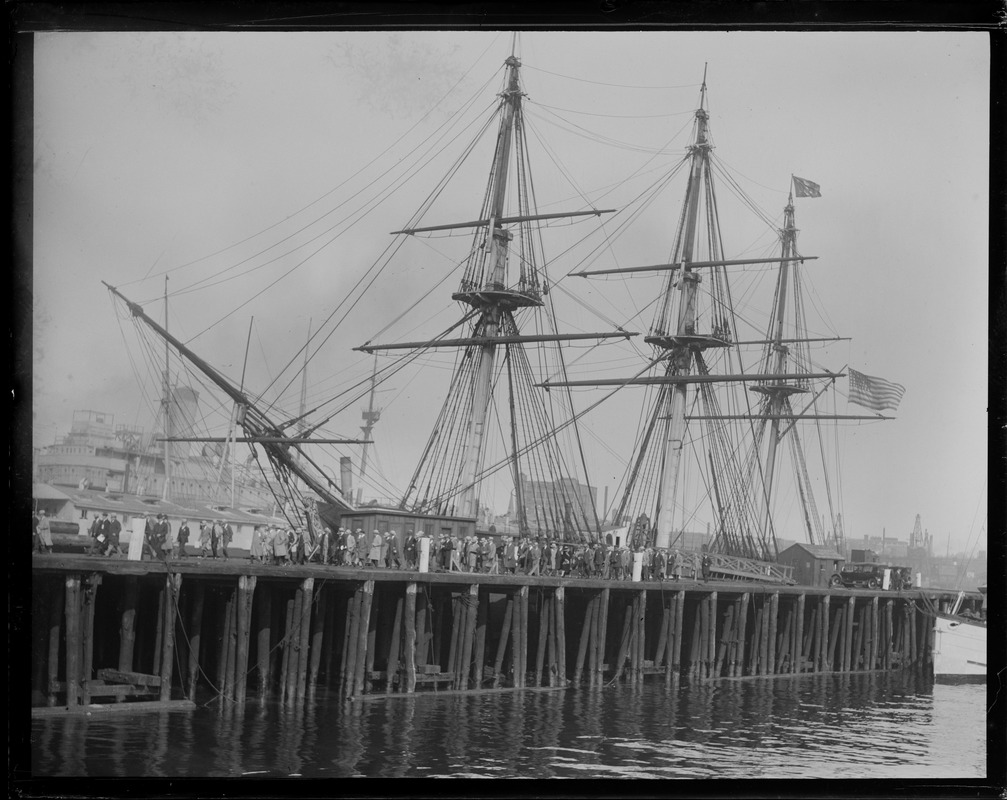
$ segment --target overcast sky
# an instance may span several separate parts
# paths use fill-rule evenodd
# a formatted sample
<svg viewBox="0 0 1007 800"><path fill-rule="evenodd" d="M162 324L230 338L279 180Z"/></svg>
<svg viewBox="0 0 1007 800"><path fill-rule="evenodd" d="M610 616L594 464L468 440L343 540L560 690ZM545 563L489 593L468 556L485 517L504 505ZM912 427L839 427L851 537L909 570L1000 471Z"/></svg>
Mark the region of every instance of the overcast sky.
<svg viewBox="0 0 1007 800"><path fill-rule="evenodd" d="M158 389L128 320L120 320L101 279L117 286L161 320L165 273L169 274L170 328L235 381L240 379L250 317L255 317L245 385L273 400L292 374L271 383L304 343L310 319L316 329L343 301L436 184L439 161L460 151L474 131L456 129L430 153L431 164L364 216L351 215L384 187L382 171L412 162L424 140L471 99L459 118L470 122L492 106L512 40L509 33L53 33L35 37L33 444L43 447L68 431L74 409L111 411L118 422L154 428ZM791 173L820 183L822 198L797 202L800 251L819 258L806 266L818 335L853 337L819 356L832 369L851 367L907 386L895 422L843 426L841 499L848 536L882 533L905 540L918 513L939 549L970 547L986 517L989 53L986 34L912 33L525 33L518 41L541 211L621 206L683 154L705 64L714 151L758 206L779 220ZM373 360L350 349L367 341L421 340L459 317L449 298L458 276L448 276L428 305L410 305L442 280L450 242L424 240L405 266L384 271L338 326L309 371L309 403L320 402L369 374ZM440 403L451 360L439 356L388 381L371 457L383 488L405 487ZM578 299L558 315L573 330L645 329L652 312L637 313L657 283L623 285L562 281ZM667 257L682 196L671 189L647 211L652 223L619 248L582 248L550 269L554 280L588 257L582 268L655 263ZM593 483L615 492L636 431L639 397L585 416ZM721 221L726 257L752 257L773 251L772 233L731 205L723 191ZM489 161L473 155L472 180L444 193L444 211L426 224L476 218ZM556 257L587 230L578 224L546 237L547 256ZM634 368L633 351L623 348L592 367L627 376ZM358 435L362 402L325 426L328 433ZM205 397L207 432L222 436L229 409ZM295 379L277 402L294 413L300 385ZM582 408L598 397L584 391L576 396ZM763 321L738 295L740 312Z"/></svg>

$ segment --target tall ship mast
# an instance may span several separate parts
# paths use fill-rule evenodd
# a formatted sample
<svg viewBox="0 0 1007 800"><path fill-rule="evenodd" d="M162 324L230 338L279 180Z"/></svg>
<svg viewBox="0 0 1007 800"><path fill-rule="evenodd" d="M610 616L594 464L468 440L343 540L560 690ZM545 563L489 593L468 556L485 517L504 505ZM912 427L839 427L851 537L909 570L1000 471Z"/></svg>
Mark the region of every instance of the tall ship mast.
<svg viewBox="0 0 1007 800"><path fill-rule="evenodd" d="M552 381L547 386L645 386L653 390L623 482L614 517L636 546L676 547L697 510L683 498L687 457L696 464L692 473L715 519L710 551L728 556L733 577L762 576L783 579L769 567L778 554L773 508L779 481L780 443L788 439L806 539L813 545L834 544L841 534L827 532L819 512L797 422L827 420L877 420L881 415L834 414L819 410L819 397L847 373L814 366L809 349L812 342L838 341L842 337L812 337L808 334L802 301L800 264L815 257L799 253L792 192L788 200L779 236L780 255L761 258L725 258L718 206L718 174L737 193L739 189L714 158L704 74L691 142L676 170L684 172L686 184L668 261L646 266L581 271L583 277L663 272L662 290L654 299L655 312L645 341L651 348L649 374L605 380ZM732 271L754 267L776 269L775 288L767 325L761 338L741 338L732 287ZM819 196L817 184L794 178L800 196ZM830 521L837 519L828 482L825 486ZM759 359L752 360L751 348L758 347ZM807 398L797 407L795 397Z"/></svg>
<svg viewBox="0 0 1007 800"><path fill-rule="evenodd" d="M543 221L607 213L596 209L540 215L536 209L527 138L525 134L519 59L512 54L505 62L505 76L496 111L498 122L492 161L478 218L472 221L425 226L413 225L395 234L415 236L438 231L473 230L459 285L452 297L465 311L457 327L466 327L468 336L392 345L367 344L357 349L370 353L403 348L420 351L438 347L461 348L438 419L399 506L405 510L479 518L483 480L490 473L506 468L512 476L518 535L572 541L597 540L601 528L594 504L578 487L576 453L562 453L555 431L564 421L556 419L535 384L537 379L526 345L629 336L625 332L562 334L549 321L546 333L522 334L521 318L534 314L549 316L546 297L548 281L538 225ZM499 410L499 429L507 433L506 455L491 464L486 461L491 409Z"/></svg>

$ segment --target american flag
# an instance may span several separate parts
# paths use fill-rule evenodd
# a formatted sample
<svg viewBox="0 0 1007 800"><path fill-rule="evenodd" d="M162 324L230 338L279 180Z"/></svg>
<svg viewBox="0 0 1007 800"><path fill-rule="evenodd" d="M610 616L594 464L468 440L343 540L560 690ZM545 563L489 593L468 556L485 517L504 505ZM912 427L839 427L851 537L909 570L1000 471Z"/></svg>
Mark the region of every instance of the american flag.
<svg viewBox="0 0 1007 800"><path fill-rule="evenodd" d="M794 176L792 177L794 183L795 195L798 197L809 197L814 198L821 197L820 185L809 180Z"/></svg>
<svg viewBox="0 0 1007 800"><path fill-rule="evenodd" d="M880 378L864 374L849 368L849 400L864 407L877 411L888 409L896 410L905 391L905 386Z"/></svg>

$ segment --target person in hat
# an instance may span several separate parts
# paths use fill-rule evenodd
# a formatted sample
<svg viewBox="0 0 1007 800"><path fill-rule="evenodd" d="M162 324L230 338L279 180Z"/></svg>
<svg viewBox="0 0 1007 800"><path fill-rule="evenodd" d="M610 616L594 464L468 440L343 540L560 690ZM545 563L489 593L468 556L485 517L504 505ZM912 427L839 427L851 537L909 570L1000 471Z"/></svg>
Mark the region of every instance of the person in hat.
<svg viewBox="0 0 1007 800"><path fill-rule="evenodd" d="M204 558L209 555L211 546L211 530L212 526L205 520L199 521L199 537L200 553L199 558Z"/></svg>
<svg viewBox="0 0 1007 800"><path fill-rule="evenodd" d="M171 526L166 514L161 514L160 517L158 538L160 543L160 548L165 559L170 559L175 548L174 538L171 533Z"/></svg>
<svg viewBox="0 0 1007 800"><path fill-rule="evenodd" d="M234 532L229 522L224 522L222 530L221 541L222 556L225 560L229 558L228 547L233 539Z"/></svg>
<svg viewBox="0 0 1007 800"><path fill-rule="evenodd" d="M218 519L211 522L210 527L210 547L212 556L215 560L218 556L218 549L223 532L223 528L222 521Z"/></svg>
<svg viewBox="0 0 1007 800"><path fill-rule="evenodd" d="M122 552L120 546L120 537L122 528L122 524L118 519L116 514L112 513L109 525L108 539L105 554L108 557L122 557Z"/></svg>
<svg viewBox="0 0 1007 800"><path fill-rule="evenodd" d="M53 542L51 536L50 522L45 510L40 508L38 522L37 533L40 552L51 554L53 550Z"/></svg>
<svg viewBox="0 0 1007 800"><path fill-rule="evenodd" d="M253 528L249 551L249 560L253 563L261 561L263 552L262 539L263 530L261 525L256 525Z"/></svg>
<svg viewBox="0 0 1007 800"><path fill-rule="evenodd" d="M394 532L390 531L385 534L385 544L384 548L385 558L385 567L389 569L401 569L401 562L397 537Z"/></svg>
<svg viewBox="0 0 1007 800"><path fill-rule="evenodd" d="M417 567L417 559L418 545L415 533L412 529L408 529L403 547L403 552L405 563L406 570L415 570Z"/></svg>

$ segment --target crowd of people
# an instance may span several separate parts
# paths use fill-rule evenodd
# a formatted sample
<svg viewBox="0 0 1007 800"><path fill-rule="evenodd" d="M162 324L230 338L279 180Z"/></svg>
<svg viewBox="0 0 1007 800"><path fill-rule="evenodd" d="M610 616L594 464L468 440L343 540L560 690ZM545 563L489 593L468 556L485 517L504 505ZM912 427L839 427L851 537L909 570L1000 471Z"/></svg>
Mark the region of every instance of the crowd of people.
<svg viewBox="0 0 1007 800"><path fill-rule="evenodd" d="M307 528L266 525L254 527L248 557L252 562L276 565L313 563L344 567L419 570L422 551L428 551L426 571L555 576L628 580L633 576L634 554L640 554L641 580L708 579L710 557L669 548L639 547L603 543L577 544L527 537L476 535L464 536L407 532L401 543L394 532L323 528L321 536L311 537ZM148 515L144 526L143 557L163 559L188 557L190 533L188 520L183 520L174 536L166 514ZM234 533L230 523L220 519L198 522L198 558L228 559ZM104 513L91 524L89 553L121 557L120 536L122 526L114 514ZM52 548L44 511L34 521L35 551ZM425 548L420 544L425 538L430 544Z"/></svg>
<svg viewBox="0 0 1007 800"><path fill-rule="evenodd" d="M360 529L340 528L334 533L328 528L313 542L306 529L260 526L253 531L249 558L254 561L279 565L312 563L349 567L418 570L422 551L421 540L429 540L427 570L433 572L455 572L560 576L628 580L632 578L634 553L641 554L641 580L693 579L709 577L709 557L674 549L603 544L573 544L525 537L457 536L408 532L401 544L394 533L374 531L369 534Z"/></svg>

